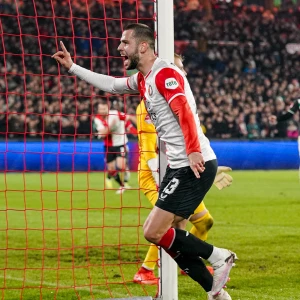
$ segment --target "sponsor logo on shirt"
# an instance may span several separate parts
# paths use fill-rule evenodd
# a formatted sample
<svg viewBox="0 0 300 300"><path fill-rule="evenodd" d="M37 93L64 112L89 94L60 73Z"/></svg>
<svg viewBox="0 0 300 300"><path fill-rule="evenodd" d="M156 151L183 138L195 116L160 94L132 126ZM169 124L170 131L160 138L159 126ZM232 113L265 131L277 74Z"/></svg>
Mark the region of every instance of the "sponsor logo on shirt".
<svg viewBox="0 0 300 300"><path fill-rule="evenodd" d="M179 85L175 78L169 78L165 80L165 88L170 89L176 89Z"/></svg>

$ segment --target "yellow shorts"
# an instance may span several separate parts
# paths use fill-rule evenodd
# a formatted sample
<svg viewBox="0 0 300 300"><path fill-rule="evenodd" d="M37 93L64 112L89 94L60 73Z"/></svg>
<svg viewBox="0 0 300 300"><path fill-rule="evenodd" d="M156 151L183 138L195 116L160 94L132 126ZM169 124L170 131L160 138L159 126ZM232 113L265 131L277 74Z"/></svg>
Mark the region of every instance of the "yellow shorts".
<svg viewBox="0 0 300 300"><path fill-rule="evenodd" d="M141 158L141 159L138 166L138 180L139 186L142 192L145 194L149 192L157 191L157 189L155 181L152 175L152 172L147 163L144 159Z"/></svg>
<svg viewBox="0 0 300 300"><path fill-rule="evenodd" d="M201 212L205 210L206 208L206 207L203 201L202 201L199 206L198 206L194 212L194 214L200 213Z"/></svg>

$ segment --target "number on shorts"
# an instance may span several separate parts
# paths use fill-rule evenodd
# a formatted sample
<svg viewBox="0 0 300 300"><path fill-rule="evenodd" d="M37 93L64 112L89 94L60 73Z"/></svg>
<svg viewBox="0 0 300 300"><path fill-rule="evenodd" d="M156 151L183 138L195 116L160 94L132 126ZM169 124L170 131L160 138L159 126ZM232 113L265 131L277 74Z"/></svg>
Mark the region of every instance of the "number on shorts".
<svg viewBox="0 0 300 300"><path fill-rule="evenodd" d="M175 178L173 178L164 189L162 192L163 193L164 193L169 195L173 193L179 184L179 179Z"/></svg>

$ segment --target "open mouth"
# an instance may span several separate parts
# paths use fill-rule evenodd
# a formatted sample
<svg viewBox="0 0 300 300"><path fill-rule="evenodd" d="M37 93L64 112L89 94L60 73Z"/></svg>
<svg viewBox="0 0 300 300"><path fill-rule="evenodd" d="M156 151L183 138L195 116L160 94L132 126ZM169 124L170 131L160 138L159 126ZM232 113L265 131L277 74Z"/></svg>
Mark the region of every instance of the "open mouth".
<svg viewBox="0 0 300 300"><path fill-rule="evenodd" d="M124 58L124 65L125 67L128 66L128 56L124 56L126 55L122 56L124 55L121 56Z"/></svg>

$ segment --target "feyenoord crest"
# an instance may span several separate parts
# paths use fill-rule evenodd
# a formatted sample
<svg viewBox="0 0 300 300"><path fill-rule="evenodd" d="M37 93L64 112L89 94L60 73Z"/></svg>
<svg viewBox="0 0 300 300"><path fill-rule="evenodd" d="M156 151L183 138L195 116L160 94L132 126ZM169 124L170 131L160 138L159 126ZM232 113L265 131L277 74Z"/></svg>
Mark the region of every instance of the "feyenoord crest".
<svg viewBox="0 0 300 300"><path fill-rule="evenodd" d="M151 86L152 85L149 85L148 92L148 93L151 97L153 93L153 90Z"/></svg>

